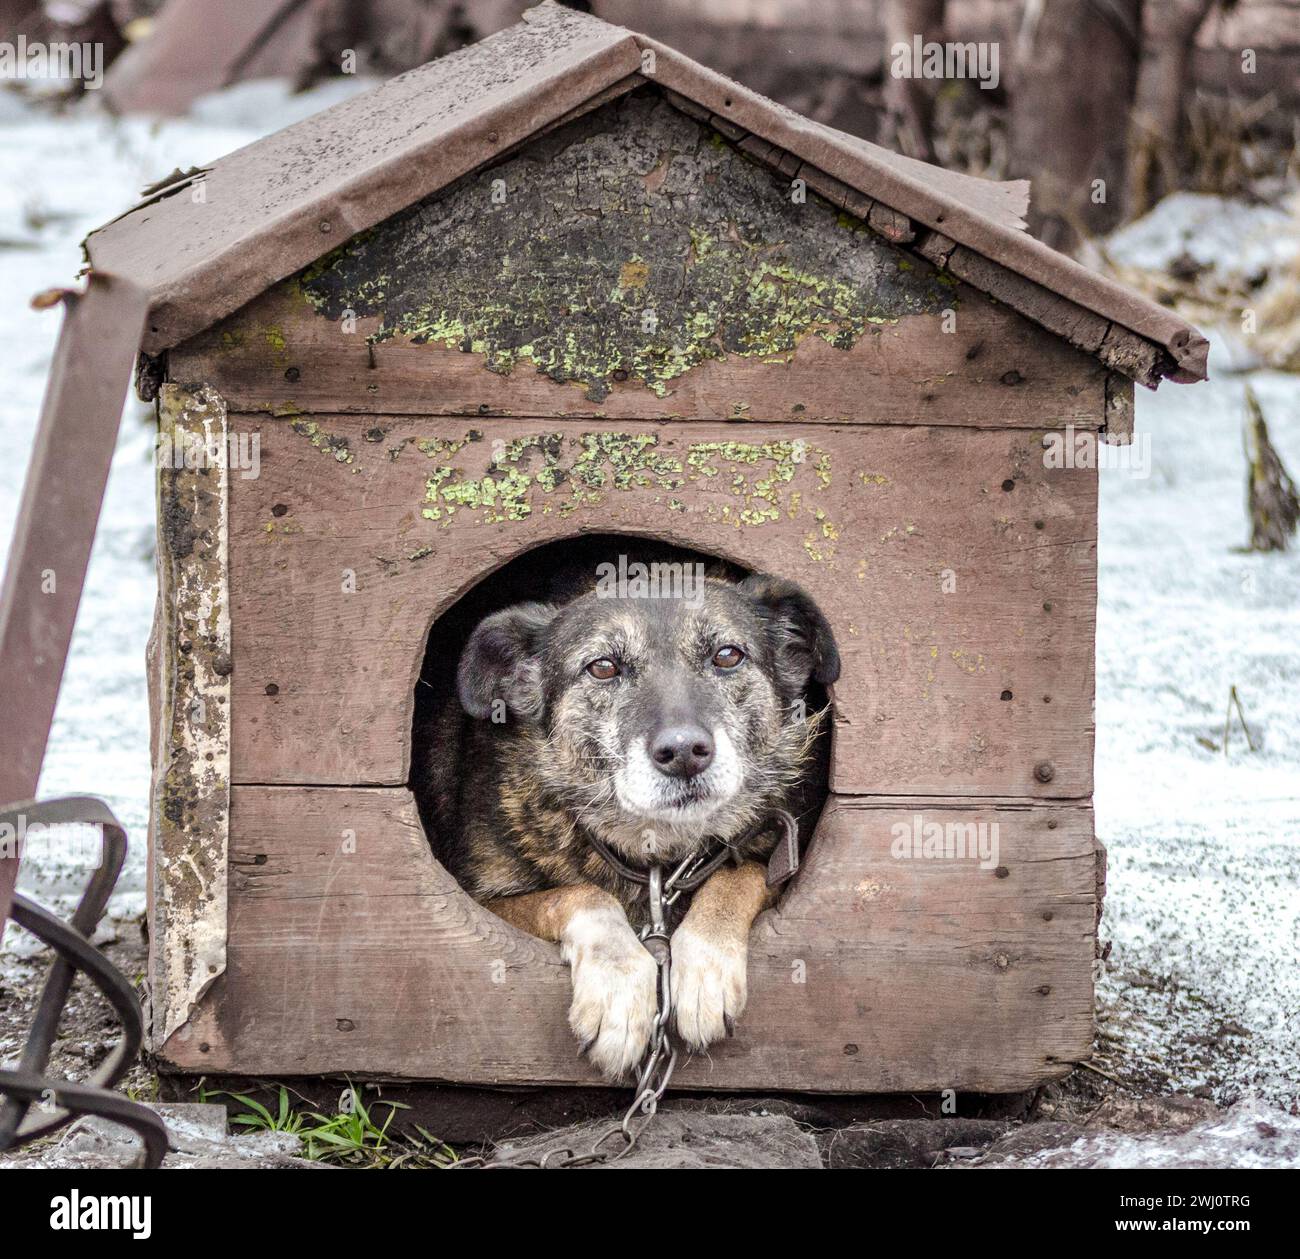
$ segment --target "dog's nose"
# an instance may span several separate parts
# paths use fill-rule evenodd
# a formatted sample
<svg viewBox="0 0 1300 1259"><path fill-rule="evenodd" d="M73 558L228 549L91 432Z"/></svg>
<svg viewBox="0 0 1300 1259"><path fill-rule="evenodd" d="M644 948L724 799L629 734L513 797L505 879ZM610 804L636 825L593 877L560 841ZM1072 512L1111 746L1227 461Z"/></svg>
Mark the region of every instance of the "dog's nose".
<svg viewBox="0 0 1300 1259"><path fill-rule="evenodd" d="M660 772L671 777L689 778L706 770L714 757L714 743L708 732L697 726L684 725L664 728L654 736L651 748L651 757Z"/></svg>

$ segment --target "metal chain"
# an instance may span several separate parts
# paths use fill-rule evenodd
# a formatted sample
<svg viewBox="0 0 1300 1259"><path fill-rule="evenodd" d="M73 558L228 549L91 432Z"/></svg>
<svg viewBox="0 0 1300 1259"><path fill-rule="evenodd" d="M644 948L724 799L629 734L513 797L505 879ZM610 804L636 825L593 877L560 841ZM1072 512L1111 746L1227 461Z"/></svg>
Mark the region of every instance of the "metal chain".
<svg viewBox="0 0 1300 1259"><path fill-rule="evenodd" d="M696 890L727 859L739 863L739 841L721 844L717 851L690 855L679 862L665 879L662 865L656 864L641 872L626 865L602 842L590 834L587 841L618 874L647 887L650 920L638 936L657 966L657 1010L648 1047L638 1074L634 1099L620 1123L606 1130L587 1151L579 1153L561 1146L536 1159L491 1161L475 1157L452 1166L496 1169L519 1168L569 1168L616 1161L630 1152L655 1115L677 1064L677 1050L672 1040L671 932L667 924L667 913L684 893ZM785 810L773 810L760 819L743 838L747 840L775 820L797 836L795 819ZM614 1136L622 1136L623 1146L612 1153L601 1150Z"/></svg>
<svg viewBox="0 0 1300 1259"><path fill-rule="evenodd" d="M628 1154L653 1119L676 1066L677 1050L671 1035L673 1008L671 977L671 944L666 912L684 892L691 889L699 868L711 862L707 855L691 855L679 863L665 880L661 864L648 868L647 887L650 921L640 932L640 941L651 955L657 966L657 1009L648 1047L638 1074L634 1099L620 1123L606 1130L587 1151L579 1153L570 1148L558 1148L537 1159L483 1163L470 1159L459 1165L481 1165L491 1168L574 1168L601 1162L614 1162ZM611 1152L602 1149L614 1136L622 1136L623 1146Z"/></svg>

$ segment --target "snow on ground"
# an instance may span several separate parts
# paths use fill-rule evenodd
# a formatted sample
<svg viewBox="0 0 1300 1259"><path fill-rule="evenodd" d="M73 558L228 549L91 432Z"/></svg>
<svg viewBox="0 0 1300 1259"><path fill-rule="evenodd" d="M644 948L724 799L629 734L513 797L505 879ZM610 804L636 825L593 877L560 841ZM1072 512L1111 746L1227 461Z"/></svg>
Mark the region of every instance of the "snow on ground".
<svg viewBox="0 0 1300 1259"><path fill-rule="evenodd" d="M58 310L32 311L27 298L46 288L72 285L83 261L79 244L89 231L138 202L140 190L171 172L216 158L366 86L363 80L335 80L295 97L277 82L252 82L197 102L192 118L159 122L137 119L114 121L92 112L56 118L0 90L0 343L7 347L0 370L0 555L8 551L37 416L60 323ZM127 403L40 788L42 796L84 792L104 797L126 825L132 844L128 867L110 909L118 915L141 911L144 904L144 841L148 816L149 753L143 657L154 601L154 517L152 408L133 399ZM51 862L39 871L24 865L21 886L55 896L75 894L85 879L83 869ZM6 932L4 948L21 948L19 932Z"/></svg>
<svg viewBox="0 0 1300 1259"><path fill-rule="evenodd" d="M1285 264L1296 254L1297 240L1291 231L1292 215L1285 209L1267 204L1252 204L1205 193L1177 192L1163 199L1149 214L1115 232L1106 241L1106 252L1115 263L1153 272L1163 271L1182 254L1197 265L1213 271L1220 283L1243 283Z"/></svg>
<svg viewBox="0 0 1300 1259"><path fill-rule="evenodd" d="M1221 1115L1182 1132L1130 1133L1101 1130L1084 1135L1059 1148L1040 1150L1020 1156L996 1156L986 1164L1000 1168L1134 1168L1146 1170L1180 1168L1216 1169L1226 1167L1260 1169L1300 1166L1300 1120L1255 1099L1242 1100Z"/></svg>
<svg viewBox="0 0 1300 1259"><path fill-rule="evenodd" d="M1247 539L1242 439L1243 378L1218 374L1212 357L1210 384L1138 392L1138 429L1150 441L1151 473L1145 481L1118 471L1103 473L1101 494L1096 791L1097 830L1110 852L1110 890L1102 932L1115 940L1103 1005L1120 1002L1108 1031L1124 1026L1123 1052L1145 1055L1176 1089L1207 1087L1221 1103L1250 1091L1290 1104L1300 1096L1300 561L1300 550L1280 555L1241 554L1236 548ZM1300 472L1300 379L1256 372L1249 378L1263 406L1276 445L1290 468ZM1222 750L1225 713L1234 685L1258 751L1250 752L1235 713L1227 753ZM1198 1058L1235 1058L1207 1072Z"/></svg>
<svg viewBox="0 0 1300 1259"><path fill-rule="evenodd" d="M1102 472L1097 670L1097 825L1110 853L1110 892L1102 931L1114 947L1099 993L1105 1068L1158 1092L1198 1090L1222 1103L1251 1096L1249 1123L1263 1122L1261 1106L1295 1106L1300 1077L1300 552L1264 557L1235 550L1247 537L1241 428L1243 379L1219 371L1211 384L1138 392L1138 429L1150 446L1150 477ZM0 401L0 552L6 550L58 324L57 313L29 311L26 295L74 279L86 231L132 204L143 184L230 150L333 99L351 83L290 100L276 85L255 83L206 101L191 119L155 124L84 117L52 120L0 93L0 340L6 347ZM128 403L40 792L88 792L106 797L130 830L134 852L113 907L119 915L141 910L149 760L143 659L154 597L151 435L146 407ZM1256 372L1251 377L1284 460L1300 476L1300 379ZM23 886L56 899L75 890L81 874L49 862L24 866ZM1222 749L1224 716L1231 686L1236 686L1257 752L1234 722L1228 751ZM1172 1158L1142 1147L1088 1151L1102 1161ZM8 932L5 949L21 949L20 932ZM1136 253L1157 247L1139 231Z"/></svg>

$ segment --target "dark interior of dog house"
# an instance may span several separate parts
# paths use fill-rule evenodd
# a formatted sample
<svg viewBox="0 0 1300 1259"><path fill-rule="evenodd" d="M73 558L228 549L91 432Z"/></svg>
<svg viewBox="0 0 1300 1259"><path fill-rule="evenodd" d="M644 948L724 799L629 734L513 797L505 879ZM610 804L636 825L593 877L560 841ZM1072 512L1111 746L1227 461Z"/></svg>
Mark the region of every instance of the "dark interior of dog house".
<svg viewBox="0 0 1300 1259"><path fill-rule="evenodd" d="M634 567L639 564L652 573L655 565L692 566L711 577L737 582L749 574L747 569L718 555L711 555L632 535L584 535L543 544L511 560L470 589L432 625L415 693L411 760L413 789L434 855L443 860L436 822L427 805L429 793L420 782L422 769L432 757L457 760L456 738L438 737L449 726L446 717L449 709L460 722L471 720L462 712L456 694L456 665L474 627L491 614L516 603L534 602L563 604L592 586L592 575L603 565ZM801 778L798 795L790 802L799 827L800 850L807 849L827 794L833 720L827 688L814 680L808 685L804 701L809 713L827 712L816 738L815 750ZM470 801L460 800L459 807L471 807Z"/></svg>

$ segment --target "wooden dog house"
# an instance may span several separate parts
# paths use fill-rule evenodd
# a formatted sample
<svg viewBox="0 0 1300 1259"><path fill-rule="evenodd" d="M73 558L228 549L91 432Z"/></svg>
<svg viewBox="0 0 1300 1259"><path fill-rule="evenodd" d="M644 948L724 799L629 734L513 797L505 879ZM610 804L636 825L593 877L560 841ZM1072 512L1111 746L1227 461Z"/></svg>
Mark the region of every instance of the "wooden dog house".
<svg viewBox="0 0 1300 1259"><path fill-rule="evenodd" d="M166 1070L264 1075L325 1073L478 1083L596 1083L567 1030L568 974L554 947L517 932L467 897L433 858L408 788L413 696L431 624L479 581L532 547L593 532L656 537L800 581L832 619L845 664L834 698L831 793L799 878L752 932L749 1006L734 1039L678 1069L675 1087L841 1091L1022 1090L1063 1074L1091 1052L1094 954L1102 881L1091 811L1097 472L1086 457L1061 468L1044 456L1051 433L1123 441L1131 431L1133 385L1203 378L1206 343L1186 324L1026 237L1020 219L1029 190L936 170L798 117L648 38L545 4L517 26L177 179L87 241L94 277L140 299L142 392L159 400L160 598L152 659L156 778L151 841L152 1044ZM996 824L996 860L960 855L960 837Z"/></svg>

